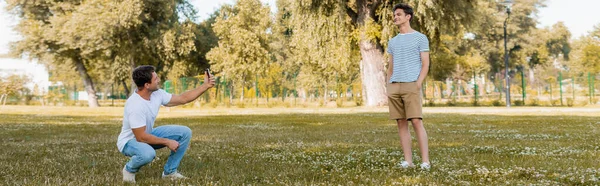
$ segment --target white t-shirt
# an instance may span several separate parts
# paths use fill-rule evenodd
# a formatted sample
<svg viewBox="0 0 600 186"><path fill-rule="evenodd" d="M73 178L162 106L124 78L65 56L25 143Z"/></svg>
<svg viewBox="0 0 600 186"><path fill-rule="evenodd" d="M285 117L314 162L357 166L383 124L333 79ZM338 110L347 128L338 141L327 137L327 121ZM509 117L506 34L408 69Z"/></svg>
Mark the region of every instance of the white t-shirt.
<svg viewBox="0 0 600 186"><path fill-rule="evenodd" d="M122 152L126 143L130 140L135 138L132 129L138 128L146 126L146 132L151 133L153 129L154 123L159 110L160 106L168 104L172 96L172 95L161 89L160 89L151 93L150 100L146 100L141 97L136 91L128 98L125 104L123 122L122 128L121 132L118 137L117 146L120 152Z"/></svg>

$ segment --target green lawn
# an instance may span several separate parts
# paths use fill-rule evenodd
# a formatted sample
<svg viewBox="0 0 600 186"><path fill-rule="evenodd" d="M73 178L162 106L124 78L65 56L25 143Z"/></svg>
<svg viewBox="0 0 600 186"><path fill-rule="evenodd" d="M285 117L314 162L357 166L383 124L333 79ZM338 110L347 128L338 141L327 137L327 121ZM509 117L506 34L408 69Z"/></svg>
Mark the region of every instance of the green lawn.
<svg viewBox="0 0 600 186"><path fill-rule="evenodd" d="M159 150L155 161L141 170L136 177L138 184L147 185L164 185L168 184L187 185L351 185L412 185L416 184L451 185L517 185L530 184L553 185L600 185L600 116L574 116L546 114L477 114L429 112L425 111L425 124L428 131L432 164L431 172L417 169L401 169L396 166L403 158L396 127L393 122L388 120L386 112L307 113L256 114L158 117L157 125L174 123L189 126L193 131L192 145L182 162L179 171L192 179L175 182L160 179L162 168L168 156L167 148ZM121 169L128 158L119 153L115 144L121 125L120 110L94 116L89 109L83 114L56 111L51 114L39 114L45 110L38 106L35 111L18 113L5 111L0 113L0 134L2 141L0 155L0 185L121 185ZM412 141L417 156L416 141ZM418 164L420 160L416 155L415 160Z"/></svg>

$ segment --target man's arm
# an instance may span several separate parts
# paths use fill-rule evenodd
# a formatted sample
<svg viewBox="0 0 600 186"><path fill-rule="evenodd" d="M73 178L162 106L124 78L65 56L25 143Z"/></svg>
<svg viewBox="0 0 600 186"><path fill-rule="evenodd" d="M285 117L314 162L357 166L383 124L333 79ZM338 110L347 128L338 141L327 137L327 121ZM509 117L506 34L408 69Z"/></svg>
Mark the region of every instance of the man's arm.
<svg viewBox="0 0 600 186"><path fill-rule="evenodd" d="M386 81L385 83L388 84L390 80L391 76L392 78L393 68L393 55L390 55L390 58L388 64L387 74Z"/></svg>
<svg viewBox="0 0 600 186"><path fill-rule="evenodd" d="M429 57L429 52L421 52L420 55L422 62L422 68L420 72L420 74L417 80L417 85L420 89L422 85L422 84L428 73L429 67L429 62L430 64Z"/></svg>
<svg viewBox="0 0 600 186"><path fill-rule="evenodd" d="M169 139L156 137L156 136L146 133L146 126L141 127L132 129L133 132L137 141L149 144L156 145L163 145L167 146L170 150L175 151L176 151L179 145L177 141Z"/></svg>
<svg viewBox="0 0 600 186"><path fill-rule="evenodd" d="M167 107L182 105L190 102L196 99L206 91L211 88L215 85L215 81L213 77L208 78L207 72L205 72L205 74L204 83L200 86L192 90L183 93L179 95L173 95L169 102L166 106L169 106Z"/></svg>

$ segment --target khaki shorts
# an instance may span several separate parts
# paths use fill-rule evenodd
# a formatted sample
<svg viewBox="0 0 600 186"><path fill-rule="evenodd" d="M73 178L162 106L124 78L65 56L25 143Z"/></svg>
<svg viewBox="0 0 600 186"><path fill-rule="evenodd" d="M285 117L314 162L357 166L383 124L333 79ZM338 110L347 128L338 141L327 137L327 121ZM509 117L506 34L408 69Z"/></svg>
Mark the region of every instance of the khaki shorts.
<svg viewBox="0 0 600 186"><path fill-rule="evenodd" d="M403 119L409 119L417 118L422 119L422 97L421 90L417 86L417 82L408 82L406 83L391 83L387 84L387 92L389 109L390 119L394 120Z"/></svg>

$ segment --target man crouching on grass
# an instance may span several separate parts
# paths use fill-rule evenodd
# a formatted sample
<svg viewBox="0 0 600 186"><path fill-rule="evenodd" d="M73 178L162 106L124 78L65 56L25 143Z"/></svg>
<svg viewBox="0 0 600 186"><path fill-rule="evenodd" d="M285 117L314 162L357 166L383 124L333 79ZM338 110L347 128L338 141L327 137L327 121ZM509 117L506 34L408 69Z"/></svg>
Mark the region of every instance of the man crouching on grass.
<svg viewBox="0 0 600 186"><path fill-rule="evenodd" d="M122 130L118 138L117 145L120 152L131 158L125 165L122 170L124 182L135 182L135 175L141 167L149 163L155 158L156 154L155 149L166 147L172 151L164 167L162 178L175 179L184 179L187 178L176 171L189 145L191 137L191 131L187 126L169 125L161 126L153 128L155 120L161 105L170 107L188 103L196 99L206 91L214 86L215 82L213 77L209 77L205 73L204 83L200 87L186 92L180 95L172 95L159 88L160 80L157 75L153 66L146 65L135 68L132 74L133 80L138 88L127 100L125 104Z"/></svg>

